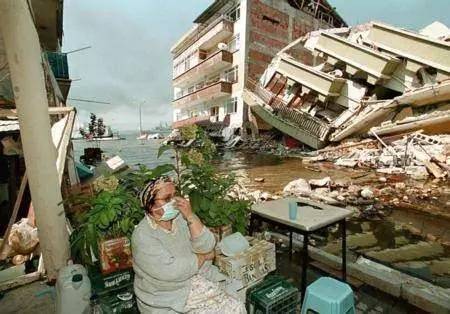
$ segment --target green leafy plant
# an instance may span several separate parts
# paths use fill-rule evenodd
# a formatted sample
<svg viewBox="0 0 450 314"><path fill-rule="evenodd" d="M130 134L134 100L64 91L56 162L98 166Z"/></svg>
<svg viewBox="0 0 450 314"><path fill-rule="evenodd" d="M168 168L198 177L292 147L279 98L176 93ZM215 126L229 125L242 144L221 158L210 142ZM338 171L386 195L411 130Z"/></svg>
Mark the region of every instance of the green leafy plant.
<svg viewBox="0 0 450 314"><path fill-rule="evenodd" d="M99 251L98 244L100 241L125 236L130 237L136 224L145 216L135 195L119 186L115 191L101 191L89 200L90 209L77 217L78 225L71 235L70 239L72 252L72 256L78 261L84 264L93 264L92 255L98 258Z"/></svg>
<svg viewBox="0 0 450 314"><path fill-rule="evenodd" d="M189 196L193 209L202 221L209 227L217 227L231 224L234 230L245 234L248 212L250 203L246 201L233 199L228 196L228 192L235 183L235 178L232 174L227 175L219 174L216 169L211 163L216 153L216 148L203 129L194 125L180 129L182 140L187 141L194 140L191 146L187 147L172 145L162 146L159 151L158 157L168 150L173 150L175 155L175 171L177 179L177 188L181 194Z"/></svg>
<svg viewBox="0 0 450 314"><path fill-rule="evenodd" d="M96 194L92 197L82 196L75 201L78 203L83 202L89 209L77 216L74 220L75 228L70 238L72 252L72 256L78 261L84 264L93 264L93 255L98 259L99 252L97 244L101 241L125 236L130 238L135 226L144 218L144 212L140 206L137 196L139 192L148 181L156 177L172 172L175 169L173 165L168 164L159 166L153 169L142 166L138 169L121 175L119 179L120 184L114 189L109 189L107 184L97 184ZM106 178L102 181L115 181L114 178Z"/></svg>

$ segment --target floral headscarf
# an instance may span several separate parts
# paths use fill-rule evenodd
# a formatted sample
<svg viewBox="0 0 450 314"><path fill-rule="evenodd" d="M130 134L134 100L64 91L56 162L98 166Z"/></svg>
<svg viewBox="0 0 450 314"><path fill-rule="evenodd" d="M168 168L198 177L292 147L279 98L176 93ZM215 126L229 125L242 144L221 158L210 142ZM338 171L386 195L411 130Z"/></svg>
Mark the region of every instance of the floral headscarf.
<svg viewBox="0 0 450 314"><path fill-rule="evenodd" d="M141 207L145 210L147 210L153 202L157 191L156 188L159 183L167 182L171 182L171 179L167 177L158 177L160 178L153 179L147 183L140 193L139 196Z"/></svg>

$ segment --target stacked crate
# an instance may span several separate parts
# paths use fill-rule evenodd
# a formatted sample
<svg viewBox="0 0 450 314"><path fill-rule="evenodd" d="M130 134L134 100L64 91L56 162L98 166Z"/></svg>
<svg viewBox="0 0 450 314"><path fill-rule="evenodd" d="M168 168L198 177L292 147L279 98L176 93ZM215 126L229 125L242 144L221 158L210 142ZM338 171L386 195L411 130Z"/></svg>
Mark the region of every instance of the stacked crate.
<svg viewBox="0 0 450 314"><path fill-rule="evenodd" d="M299 307L299 293L297 288L280 276L270 276L260 283L247 290L247 308L248 314L293 314L298 313Z"/></svg>
<svg viewBox="0 0 450 314"><path fill-rule="evenodd" d="M259 282L269 273L276 269L276 258L275 245L267 241L249 238L250 248L243 252L234 256L230 257L220 254L216 255L215 264L220 270L220 271L231 279L239 281L242 288L237 291L237 297L244 301L247 289Z"/></svg>

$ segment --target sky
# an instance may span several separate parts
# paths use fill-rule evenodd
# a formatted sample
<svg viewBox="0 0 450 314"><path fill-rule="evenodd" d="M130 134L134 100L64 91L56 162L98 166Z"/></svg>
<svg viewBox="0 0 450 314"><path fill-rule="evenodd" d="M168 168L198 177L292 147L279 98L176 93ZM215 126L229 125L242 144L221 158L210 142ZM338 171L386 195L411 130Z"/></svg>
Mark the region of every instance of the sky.
<svg viewBox="0 0 450 314"><path fill-rule="evenodd" d="M138 104L142 102L143 129L148 129L156 125L161 121L171 121L171 100L172 96L171 77L172 66L171 62L170 47L186 32L193 26L192 22L213 0L65 0L63 53L88 46L92 48L68 55L70 76L74 80L68 97L107 102L111 104L89 103L69 100L71 104L77 107L80 122L87 122L90 111L95 113L116 130L138 130L139 126ZM353 25L376 20L414 30L418 30L438 19L450 27L450 0L329 0L348 24Z"/></svg>

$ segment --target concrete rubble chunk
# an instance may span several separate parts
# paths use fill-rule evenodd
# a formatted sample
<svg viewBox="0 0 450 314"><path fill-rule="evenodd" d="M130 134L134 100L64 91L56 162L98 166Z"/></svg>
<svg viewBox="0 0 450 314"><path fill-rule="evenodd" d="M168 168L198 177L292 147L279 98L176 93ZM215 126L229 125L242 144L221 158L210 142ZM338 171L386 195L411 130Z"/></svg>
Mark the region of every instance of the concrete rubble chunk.
<svg viewBox="0 0 450 314"><path fill-rule="evenodd" d="M302 195L306 196L311 194L311 188L309 184L305 179L299 178L299 179L292 181L287 184L283 190L283 194L288 195L296 195L300 196Z"/></svg>
<svg viewBox="0 0 450 314"><path fill-rule="evenodd" d="M374 197L374 193L370 188L366 187L362 189L361 194L361 195L363 198L370 199Z"/></svg>
<svg viewBox="0 0 450 314"><path fill-rule="evenodd" d="M420 180L424 180L428 178L429 176L429 174L426 167L422 166L409 166L405 167L406 174L410 175L413 179Z"/></svg>
<svg viewBox="0 0 450 314"><path fill-rule="evenodd" d="M325 177L321 179L313 179L309 180L310 187L311 186L322 187L330 185L331 183L332 182L330 177Z"/></svg>
<svg viewBox="0 0 450 314"><path fill-rule="evenodd" d="M444 248L438 243L418 242L420 243L406 245L399 248L382 250L383 251L373 251L366 254L370 257L384 262L389 262L389 263L405 261L417 260L424 257L429 258L438 257L444 253Z"/></svg>

